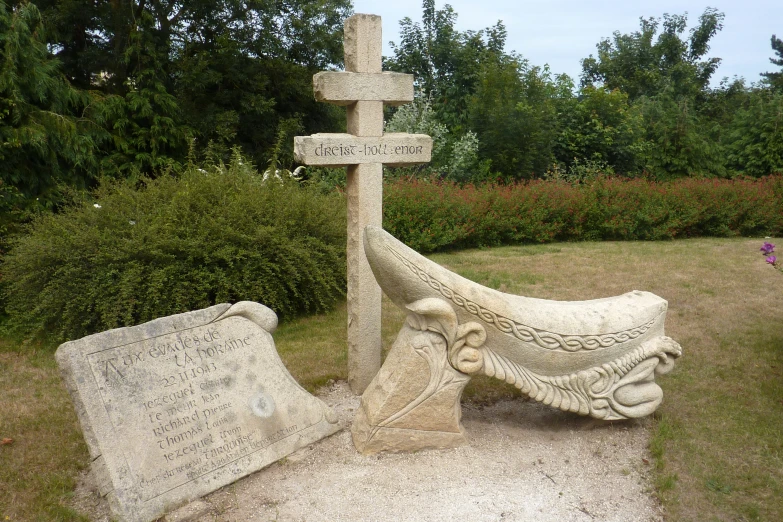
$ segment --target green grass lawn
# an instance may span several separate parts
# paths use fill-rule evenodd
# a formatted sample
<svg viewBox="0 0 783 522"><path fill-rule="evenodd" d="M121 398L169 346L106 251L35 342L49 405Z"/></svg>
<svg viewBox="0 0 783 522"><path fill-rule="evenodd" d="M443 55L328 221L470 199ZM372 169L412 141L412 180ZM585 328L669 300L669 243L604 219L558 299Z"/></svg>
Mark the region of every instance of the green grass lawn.
<svg viewBox="0 0 783 522"><path fill-rule="evenodd" d="M651 291L670 301L666 333L682 344L684 352L673 373L658 378L665 395L651 434L651 450L655 458L657 494L665 506L668 521L783 521L783 275L766 264L758 252L762 239L696 239L667 242L618 242L557 244L464 251L430 256L434 260L463 275L495 289L540 298L568 300L590 299L620 294L635 289ZM0 341L0 438L14 439L12 443L0 445L0 521L80 520L79 516L65 507L77 473L90 463L72 408L53 362L53 347L21 352L16 343ZM293 375L311 391L330 380L346 378L345 334L346 314L344 305L329 314L305 318L281 325L275 336L280 355ZM518 390L495 379L473 379L464 400L486 402L518 395ZM405 316L388 301L384 303L384 343L389 347Z"/></svg>

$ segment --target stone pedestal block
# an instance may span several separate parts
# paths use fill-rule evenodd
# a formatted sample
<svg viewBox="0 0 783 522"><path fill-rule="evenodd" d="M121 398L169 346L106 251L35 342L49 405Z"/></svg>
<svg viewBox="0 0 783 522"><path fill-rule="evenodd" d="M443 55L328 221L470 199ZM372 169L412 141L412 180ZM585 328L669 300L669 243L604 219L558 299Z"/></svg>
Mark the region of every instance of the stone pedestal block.
<svg viewBox="0 0 783 522"><path fill-rule="evenodd" d="M448 304L440 300L432 299L413 304L408 308L411 313L399 334L383 366L363 394L361 405L352 428L353 441L359 451L366 454L382 451L410 451L454 447L465 443L464 430L462 426L460 401L463 390L470 377L448 365L449 340L457 333L447 331L451 326L456 327L456 317Z"/></svg>

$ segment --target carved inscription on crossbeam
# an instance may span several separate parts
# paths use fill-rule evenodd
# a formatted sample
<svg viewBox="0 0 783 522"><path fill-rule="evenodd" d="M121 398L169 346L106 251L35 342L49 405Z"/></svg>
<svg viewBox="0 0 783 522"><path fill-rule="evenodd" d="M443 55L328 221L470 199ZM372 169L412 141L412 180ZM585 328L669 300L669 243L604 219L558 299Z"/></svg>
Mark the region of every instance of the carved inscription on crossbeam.
<svg viewBox="0 0 783 522"><path fill-rule="evenodd" d="M295 161L309 165L331 167L342 167L354 164L381 163L396 167L424 163L430 160L432 148L432 140L428 135L397 133L389 133L379 137L358 137L348 134L317 134L307 137L295 137Z"/></svg>

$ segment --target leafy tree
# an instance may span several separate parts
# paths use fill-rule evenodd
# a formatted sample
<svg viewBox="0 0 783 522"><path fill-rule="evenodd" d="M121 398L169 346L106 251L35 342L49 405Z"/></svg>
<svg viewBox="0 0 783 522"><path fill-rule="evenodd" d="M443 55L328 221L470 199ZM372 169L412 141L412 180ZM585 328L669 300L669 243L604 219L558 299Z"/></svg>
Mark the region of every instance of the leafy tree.
<svg viewBox="0 0 783 522"><path fill-rule="evenodd" d="M771 63L780 67L783 68L783 41L774 34L771 37L771 46L778 58L770 58ZM783 70L776 72L766 72L761 74L772 87L780 92L783 92Z"/></svg>
<svg viewBox="0 0 783 522"><path fill-rule="evenodd" d="M79 88L99 90L104 95L118 95L121 99L108 99L100 112L113 133L115 150L106 151L120 170L127 169L126 160L145 171L183 161L188 135L194 137L199 148L204 149L210 141L226 152L234 145L241 144L257 164L266 160L275 145L279 126L295 117L311 132L338 125L337 109L313 101L311 76L319 70L342 63L342 22L351 12L350 0L289 0L285 2L245 2L238 0L132 0L128 2L93 2L86 0L39 0L43 11L52 28L51 48L62 60L65 73Z"/></svg>
<svg viewBox="0 0 783 522"><path fill-rule="evenodd" d="M559 167L568 169L577 164L591 163L601 165L611 165L616 172L631 175L641 172L644 166L641 159L648 147L644 140L645 136L641 115L629 105L628 95L616 89L611 91L603 87L586 86L580 89L578 96L566 101L567 105L560 110L560 132L556 138L555 153Z"/></svg>
<svg viewBox="0 0 783 522"><path fill-rule="evenodd" d="M531 66L516 55L495 60L488 60L484 64L476 94L472 97L469 115L471 126L478 135L481 158L491 159L491 169L507 180L528 179L542 175L554 162L553 148L558 129L557 113L558 99L571 97L570 89L573 85L569 78L561 76L553 81L549 69Z"/></svg>
<svg viewBox="0 0 783 522"><path fill-rule="evenodd" d="M662 19L640 18L640 30L630 34L615 32L612 39L604 39L597 46L597 57L590 56L582 62L582 86L600 85L627 94L630 104L643 120L646 145L644 154L637 158L654 178L663 179L692 175L703 176L726 175L724 151L720 142L719 120L725 116L715 110L728 105L716 104L716 97L710 97L709 81L720 63L720 58L706 58L710 41L722 27L724 15L713 8L707 8L701 16L697 25L690 30L687 39L683 35L687 26L687 15L664 15Z"/></svg>
<svg viewBox="0 0 783 522"><path fill-rule="evenodd" d="M418 96L412 103L400 107L386 125L385 132L397 132L416 133L429 135L433 140L432 160L428 165L414 167L414 171L434 172L444 177L457 181L465 181L479 178L482 174L486 175L487 165L482 165L479 161L478 153L479 143L476 134L470 131L459 137L452 136L446 126L436 120L434 111L429 100Z"/></svg>
<svg viewBox="0 0 783 522"><path fill-rule="evenodd" d="M747 103L749 94L752 90L747 87L743 78L734 77L733 79L723 78L718 87L710 89L704 92L701 98L700 109L700 113L710 121L717 123L721 127L727 127L733 119L735 113Z"/></svg>
<svg viewBox="0 0 783 522"><path fill-rule="evenodd" d="M751 89L735 89L732 106L726 109L720 125L727 154L727 164L731 170L749 176L758 177L783 172L783 71L761 73L765 79L763 83ZM771 46L779 58L770 58L771 63L783 67L783 41L772 34Z"/></svg>
<svg viewBox="0 0 783 522"><path fill-rule="evenodd" d="M185 122L194 132L200 146L204 147L210 142L226 151L233 145L240 145L255 163L260 164L273 156L279 132L289 127L291 121L296 121L299 133L310 133L339 130L344 124L344 114L339 107L314 101L311 78L317 69L304 67L282 59L259 59L242 51L234 41L217 46L190 45L176 65L180 80L176 85L176 96ZM287 155L292 156L292 139L281 142L288 150Z"/></svg>
<svg viewBox="0 0 783 522"><path fill-rule="evenodd" d="M631 102L642 96L654 96L668 89L676 96L694 96L708 88L709 82L720 62L720 58L704 58L709 50L709 41L723 26L724 14L708 7L699 18L699 24L691 30L687 39L682 37L687 25L687 15L664 15L662 20L655 18L640 18L640 30L629 34L615 32L612 39L603 39L597 46L597 57L590 56L582 61L582 86L601 85L609 89L618 89L628 95Z"/></svg>
<svg viewBox="0 0 783 522"><path fill-rule="evenodd" d="M274 156L278 159L292 156L292 139L279 140L280 131L290 134L293 127L303 134L338 129L344 124L344 115L340 108L315 101L312 92L312 76L318 71L340 65L342 61L343 20L351 13L349 0L295 0L284 2L250 4L254 10L248 12L239 1L233 9L235 21L200 29L197 37L186 38L178 53L176 95L189 123L202 146L211 141L227 149L237 143L258 164ZM278 142L287 149L281 157Z"/></svg>
<svg viewBox="0 0 783 522"><path fill-rule="evenodd" d="M645 138L649 143L644 159L648 172L656 179L663 180L691 176L703 177L726 176L723 151L720 144L711 139L710 122L700 114L692 97L676 96L669 90L652 97L643 97L635 104L635 108L640 112L646 132Z"/></svg>
<svg viewBox="0 0 783 522"><path fill-rule="evenodd" d="M733 141L732 128L737 112L748 106L753 90L745 85L744 79L735 77L732 81L725 77L717 87L707 91L702 95L698 110L701 121L701 132L709 141L713 143L721 155L720 159L727 168L726 175L732 175L737 172L730 167L727 154L730 150L726 147Z"/></svg>
<svg viewBox="0 0 783 522"><path fill-rule="evenodd" d="M783 172L783 92L772 92L760 89L751 93L747 105L736 112L734 119L729 129L728 154L729 165L737 172L756 177Z"/></svg>
<svg viewBox="0 0 783 522"><path fill-rule="evenodd" d="M132 65L133 69L127 71L126 88L124 95L112 95L105 98L100 105L101 120L111 131L113 142L107 151L102 165L108 171L153 173L172 168L177 169L181 166L179 161L186 153L189 130L182 122L178 105L174 96L167 88L168 78L165 73L168 63L168 58L156 44L154 36L154 18L148 13L142 12L136 25L130 29L129 40L130 44L126 50L125 65Z"/></svg>
<svg viewBox="0 0 783 522"><path fill-rule="evenodd" d="M395 132L416 133L429 135L433 141L432 159L430 164L436 171L448 162L448 154L449 130L444 124L436 120L435 114L429 99L422 97L416 97L413 102L400 106L385 125L384 132Z"/></svg>
<svg viewBox="0 0 783 522"><path fill-rule="evenodd" d="M434 0L423 0L422 24L414 23L407 17L400 22L400 44L391 43L395 56L387 60L386 67L392 70L414 74L418 89L423 97L430 99L438 119L453 132L460 135L467 131L467 115L471 97L478 88L483 63L491 57L502 57L507 32L502 22L484 30L460 32L454 28L458 16L448 3L442 10L435 10Z"/></svg>

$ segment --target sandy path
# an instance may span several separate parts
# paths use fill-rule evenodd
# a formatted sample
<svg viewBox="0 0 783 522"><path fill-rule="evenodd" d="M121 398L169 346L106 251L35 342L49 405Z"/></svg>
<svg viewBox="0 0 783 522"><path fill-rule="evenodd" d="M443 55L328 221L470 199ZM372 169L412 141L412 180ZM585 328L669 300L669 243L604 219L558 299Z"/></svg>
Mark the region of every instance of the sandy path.
<svg viewBox="0 0 783 522"><path fill-rule="evenodd" d="M443 520L567 522L610 521L662 521L662 515L651 495L651 474L646 447L649 436L649 421L643 420L605 423L555 410L521 399L482 408L463 406L463 420L469 443L458 449L363 457L354 450L348 428L167 516L165 521L325 521L439 521ZM96 521L109 521L106 503L98 498L88 476L83 477L74 499L75 507ZM321 397L336 410L343 425L349 426L358 403L342 382L323 390Z"/></svg>

